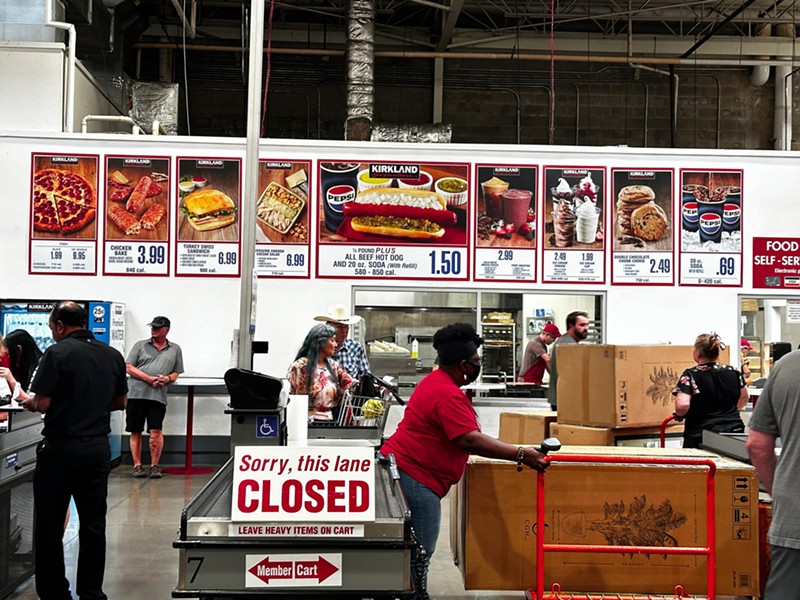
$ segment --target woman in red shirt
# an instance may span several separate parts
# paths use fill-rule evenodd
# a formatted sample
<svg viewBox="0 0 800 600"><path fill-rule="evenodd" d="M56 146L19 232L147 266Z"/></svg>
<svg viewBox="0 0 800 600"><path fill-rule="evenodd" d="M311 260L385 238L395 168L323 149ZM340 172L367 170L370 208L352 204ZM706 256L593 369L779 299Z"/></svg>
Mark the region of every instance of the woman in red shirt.
<svg viewBox="0 0 800 600"><path fill-rule="evenodd" d="M543 472L547 465L539 452L532 447L520 447L502 442L481 432L477 417L471 402L460 388L476 380L481 368L481 360L477 350L483 342L471 325L464 323L455 323L438 330L432 339L439 367L420 381L406 406L403 418L394 434L384 444L380 453L394 455L400 471L400 482L411 511L411 523L418 541L426 553L424 564L418 567L416 551L412 557L412 577L422 572L422 586L426 585L428 565L435 549L441 522L440 500L461 477L470 454L513 461Z"/></svg>

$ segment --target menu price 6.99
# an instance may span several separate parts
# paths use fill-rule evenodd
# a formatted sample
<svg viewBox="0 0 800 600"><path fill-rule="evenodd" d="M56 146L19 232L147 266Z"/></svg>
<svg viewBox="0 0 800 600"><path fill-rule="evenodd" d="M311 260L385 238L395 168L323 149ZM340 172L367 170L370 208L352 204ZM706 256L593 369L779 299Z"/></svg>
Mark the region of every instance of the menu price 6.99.
<svg viewBox="0 0 800 600"><path fill-rule="evenodd" d="M432 279L463 280L467 279L466 251L462 249L413 247L409 246L395 247L385 246L326 246L320 246L320 251L317 277L350 277L404 279Z"/></svg>
<svg viewBox="0 0 800 600"><path fill-rule="evenodd" d="M238 244L220 243L205 243L199 242L187 243L179 242L177 246L177 262L176 275L238 276L239 272L239 251Z"/></svg>
<svg viewBox="0 0 800 600"><path fill-rule="evenodd" d="M255 251L255 269L259 277L307 277L309 273L308 247L293 245L279 246L257 245Z"/></svg>

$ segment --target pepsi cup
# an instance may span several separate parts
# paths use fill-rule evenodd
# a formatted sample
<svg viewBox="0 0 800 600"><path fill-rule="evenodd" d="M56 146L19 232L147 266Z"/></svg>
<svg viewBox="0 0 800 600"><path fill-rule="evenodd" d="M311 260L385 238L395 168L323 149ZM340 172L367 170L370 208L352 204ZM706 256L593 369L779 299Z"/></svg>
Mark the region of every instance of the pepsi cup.
<svg viewBox="0 0 800 600"><path fill-rule="evenodd" d="M687 201L683 203L682 210L682 226L685 231L693 232L698 231L698 222L699 218L698 213L698 204L693 198L692 201Z"/></svg>
<svg viewBox="0 0 800 600"><path fill-rule="evenodd" d="M699 230L700 243L711 242L719 243L721 240L723 215L724 207L723 202L698 202Z"/></svg>
<svg viewBox="0 0 800 600"><path fill-rule="evenodd" d="M356 163L332 162L324 162L320 164L322 198L324 214L325 226L329 231L336 232L344 219L344 205L355 199L357 192L357 177L360 165Z"/></svg>
<svg viewBox="0 0 800 600"><path fill-rule="evenodd" d="M739 231L740 225L741 209L739 205L732 202L725 202L723 209L722 225L723 231L730 232Z"/></svg>

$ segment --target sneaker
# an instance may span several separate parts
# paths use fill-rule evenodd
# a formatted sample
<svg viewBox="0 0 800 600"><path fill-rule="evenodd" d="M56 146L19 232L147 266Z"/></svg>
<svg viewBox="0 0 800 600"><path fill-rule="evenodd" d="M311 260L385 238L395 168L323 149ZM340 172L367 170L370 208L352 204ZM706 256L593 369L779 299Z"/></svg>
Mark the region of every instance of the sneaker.
<svg viewBox="0 0 800 600"><path fill-rule="evenodd" d="M158 466L154 465L150 467L149 474L149 478L152 479L158 479L162 478L162 474Z"/></svg>
<svg viewBox="0 0 800 600"><path fill-rule="evenodd" d="M135 465L132 472L132 476L135 478L141 478L146 477L146 473L142 465L140 463L139 465Z"/></svg>

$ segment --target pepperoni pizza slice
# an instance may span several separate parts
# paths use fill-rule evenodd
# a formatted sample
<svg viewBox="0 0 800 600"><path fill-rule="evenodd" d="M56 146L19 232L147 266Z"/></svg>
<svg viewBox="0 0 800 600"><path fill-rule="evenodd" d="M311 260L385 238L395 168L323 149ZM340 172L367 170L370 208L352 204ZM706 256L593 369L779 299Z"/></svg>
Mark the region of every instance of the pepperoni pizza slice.
<svg viewBox="0 0 800 600"><path fill-rule="evenodd" d="M57 169L43 169L34 173L33 200L33 227L36 231L70 233L78 231L94 221L96 215L94 190L89 182L82 176L74 172Z"/></svg>

